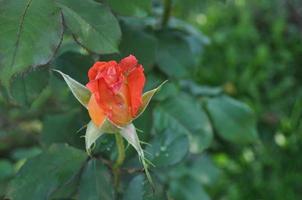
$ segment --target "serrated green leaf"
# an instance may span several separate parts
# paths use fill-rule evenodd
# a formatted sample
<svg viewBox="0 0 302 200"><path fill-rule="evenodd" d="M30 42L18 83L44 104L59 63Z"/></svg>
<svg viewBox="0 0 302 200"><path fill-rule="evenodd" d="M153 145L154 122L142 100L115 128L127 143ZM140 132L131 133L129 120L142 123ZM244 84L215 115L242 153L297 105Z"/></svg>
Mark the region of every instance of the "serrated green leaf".
<svg viewBox="0 0 302 200"><path fill-rule="evenodd" d="M57 0L55 1L62 9L65 21L67 26L73 34L77 42L78 42L90 51L100 54L105 54L114 53L118 52L118 45L121 37L121 33L119 25L117 20L111 12L109 8L100 3L90 0L83 1L81 0Z"/></svg>
<svg viewBox="0 0 302 200"><path fill-rule="evenodd" d="M49 70L47 69L39 69L29 73L18 75L15 79L11 81L11 85L10 90L12 98L20 105L30 107L36 99L40 96L42 92L47 86L49 82Z"/></svg>
<svg viewBox="0 0 302 200"><path fill-rule="evenodd" d="M124 195L123 200L144 200L144 185L145 177L142 175L137 175L131 180L126 190Z"/></svg>
<svg viewBox="0 0 302 200"><path fill-rule="evenodd" d="M151 1L149 0L133 0L129 1L111 0L106 0L106 1L113 10L114 11L121 15L138 16L146 16L148 11L152 10L151 9Z"/></svg>
<svg viewBox="0 0 302 200"><path fill-rule="evenodd" d="M86 155L84 152L66 145L53 145L46 151L33 158L29 159L23 166L20 170L17 175L12 181L8 188L7 196L9 199L20 200L29 199L34 200L49 199L53 192L54 192L67 182L74 176L78 173L81 167L86 159Z"/></svg>
<svg viewBox="0 0 302 200"><path fill-rule="evenodd" d="M114 193L113 184L111 181L111 177L109 172L105 166L100 161L93 159L87 163L87 164L83 172L80 183L79 190L79 200L110 200L114 199Z"/></svg>
<svg viewBox="0 0 302 200"><path fill-rule="evenodd" d="M145 71L146 72L150 71L153 67L155 62L155 58L157 45L157 41L155 37L142 29L143 28L138 28L130 23L125 23L125 25L122 25L122 40L120 46L120 54L122 58L127 56L130 54L134 54L139 61L143 66ZM129 1L125 1L126 5Z"/></svg>
<svg viewBox="0 0 302 200"><path fill-rule="evenodd" d="M196 153L201 152L211 144L213 137L213 133L211 124L205 112L195 99L185 94L181 94L176 97L170 98L158 105L155 109L153 113L153 117L154 121L155 129L160 133L164 131L168 128L176 134L180 135L183 134L187 134L189 138L190 142L190 151Z"/></svg>
<svg viewBox="0 0 302 200"><path fill-rule="evenodd" d="M179 162L185 157L188 152L189 148L189 143L188 139L186 135L179 135L175 134L169 130L166 130L161 136L157 136L151 143L151 145L147 147L146 152L148 152L147 156L146 156L155 166L156 167L163 167L173 165Z"/></svg>
<svg viewBox="0 0 302 200"><path fill-rule="evenodd" d="M182 35L171 31L169 32L168 31L157 34L158 40L158 48L156 56L156 62L160 70L169 76L178 78L189 77L191 73L196 65L194 61L194 56L187 42Z"/></svg>
<svg viewBox="0 0 302 200"><path fill-rule="evenodd" d="M186 170L191 176L193 178L201 183L205 185L209 185L210 186L216 183L216 182L219 178L219 176L221 173L220 169L214 164L210 156L206 154L203 154L203 155L193 160L192 163L191 162Z"/></svg>
<svg viewBox="0 0 302 200"><path fill-rule="evenodd" d="M179 88L177 83L173 82L170 82L165 84L165 87L162 87L160 93L159 93L153 98L158 101L163 101L169 98L176 97L179 92L180 92L180 88Z"/></svg>
<svg viewBox="0 0 302 200"><path fill-rule="evenodd" d="M88 55L77 52L75 52L72 50L65 52L61 54L53 61L51 65L56 67L56 69L61 71L66 74L67 74L74 79L81 83L86 83L88 82L88 78L87 73L90 68L94 63L94 61L91 55ZM64 48L63 43L60 49ZM75 45L79 46L76 44L75 44Z"/></svg>
<svg viewBox="0 0 302 200"><path fill-rule="evenodd" d="M63 185L54 192L49 199L56 200L71 200L70 198L76 193L78 192L79 182L79 180L80 178L78 174L75 176L74 176L70 179L69 179L67 183Z"/></svg>
<svg viewBox="0 0 302 200"><path fill-rule="evenodd" d="M17 73L23 72L33 67L47 64L53 56L60 44L63 33L63 26L62 17L59 9L54 4L52 0L37 1L27 0L12 1L10 0L2 0L0 3L0 22L1 26L0 31L0 79L3 85L8 88L11 77Z"/></svg>
<svg viewBox="0 0 302 200"><path fill-rule="evenodd" d="M228 141L241 144L244 143L249 143L254 141L258 138L256 126L256 120L253 112L250 107L243 103L229 97L225 96L217 97L207 100L207 108L212 119L218 134L223 138Z"/></svg>
<svg viewBox="0 0 302 200"><path fill-rule="evenodd" d="M87 105L90 99L91 93L86 87L69 76L58 70L53 70L61 74L69 88L77 100L85 107L87 107Z"/></svg>
<svg viewBox="0 0 302 200"><path fill-rule="evenodd" d="M49 146L53 144L54 143L67 143L74 146L79 148L83 148L83 140L77 132L81 127L81 123L83 127L83 123L85 120L86 115L81 115L81 114L80 110L71 110L71 111L64 113L55 114L49 115L45 115L43 121L43 127L41 135L41 141L43 145Z"/></svg>
<svg viewBox="0 0 302 200"><path fill-rule="evenodd" d="M203 188L203 187L200 183L193 179L189 177L183 177L183 178L176 180L171 181L169 188L169 192L172 198L176 200L197 200L195 199L202 200L210 200L210 198Z"/></svg>

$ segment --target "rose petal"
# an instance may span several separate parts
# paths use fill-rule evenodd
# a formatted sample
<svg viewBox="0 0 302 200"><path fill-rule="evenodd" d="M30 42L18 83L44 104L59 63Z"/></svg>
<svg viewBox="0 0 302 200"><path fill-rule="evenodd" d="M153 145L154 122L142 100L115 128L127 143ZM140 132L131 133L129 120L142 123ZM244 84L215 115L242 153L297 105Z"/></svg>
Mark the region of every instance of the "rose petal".
<svg viewBox="0 0 302 200"><path fill-rule="evenodd" d="M95 79L100 69L101 69L106 66L107 62L95 62L97 63L93 63L95 64L90 68L88 72L88 76L90 81Z"/></svg>
<svg viewBox="0 0 302 200"><path fill-rule="evenodd" d="M92 80L86 84L86 87L91 91L89 92L94 93L98 92L98 84L97 80Z"/></svg>
<svg viewBox="0 0 302 200"><path fill-rule="evenodd" d="M145 79L143 67L140 64L140 66L131 71L127 78L129 91L130 95L131 109L131 113L132 117L135 117L142 103L142 94L145 83Z"/></svg>
<svg viewBox="0 0 302 200"><path fill-rule="evenodd" d="M106 116L113 122L118 125L123 126L129 123L132 119L131 114L129 108L130 103L128 93L128 89L124 82L121 86L120 89L116 95L112 90L106 83L103 79L101 79L97 82L99 83L100 99L99 104L105 112Z"/></svg>
<svg viewBox="0 0 302 200"><path fill-rule="evenodd" d="M105 114L101 107L99 106L94 95L91 95L91 97L89 101L88 106L87 106L89 114L93 123L97 126L101 125L105 119Z"/></svg>
<svg viewBox="0 0 302 200"><path fill-rule="evenodd" d="M128 55L130 56L124 58L119 62L119 66L121 67L123 73L127 73L134 69L138 64L138 62L135 56L131 55Z"/></svg>

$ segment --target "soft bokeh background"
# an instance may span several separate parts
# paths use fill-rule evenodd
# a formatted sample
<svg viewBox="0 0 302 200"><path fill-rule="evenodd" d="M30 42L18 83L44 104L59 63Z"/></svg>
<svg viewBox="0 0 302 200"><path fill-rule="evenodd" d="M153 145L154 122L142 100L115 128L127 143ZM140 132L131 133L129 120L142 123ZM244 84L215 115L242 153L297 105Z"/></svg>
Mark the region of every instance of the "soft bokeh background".
<svg viewBox="0 0 302 200"><path fill-rule="evenodd" d="M87 82L86 72L95 60L119 59L133 53L144 66L148 82L146 90L152 88L168 78L169 82L165 85L142 117L135 122L138 129L142 130L138 137L152 145L144 145L150 161L157 167L151 168L152 175L158 187L157 197L152 196L142 173L124 172L119 199L141 199L198 200L219 199L224 200L259 199L294 200L302 198L302 41L302 2L298 0L182 0L127 1L109 0L102 2L109 6L119 22L122 33L118 53L103 54L95 52L84 44L78 45L74 40L75 34L74 30L66 28L61 46L50 64L17 76L11 83L12 99L1 84L0 107L0 196L14 196L18 193L32 197L30 192L37 191L35 199L42 199L38 196L46 191L52 191L46 199L107 199L94 189L96 186L88 179L98 177L101 181L104 174L110 176L109 170L100 173L90 170L89 166L76 175L81 178L71 179L72 171L77 171L81 159L69 163L68 170L64 169L64 159L79 150L84 155L84 141L81 136L86 132L80 129L89 121L87 113L74 98L61 78L48 70L54 68L59 69L84 84ZM97 142L95 149L95 162L99 162L99 156L107 160L115 160L116 152L113 136L106 136ZM135 169L140 167L135 151L129 147L124 168ZM73 150L60 146L53 146L56 143L67 143ZM107 189L102 193L115 190L109 184L101 187ZM59 174L49 172L52 165L56 166ZM0 24L0 30L5 30L5 26ZM24 183L25 189L17 188ZM37 185L43 185L44 189L38 188ZM47 150L50 145L53 150Z"/></svg>
<svg viewBox="0 0 302 200"><path fill-rule="evenodd" d="M210 38L211 42L205 49L198 73L194 78L201 84L222 85L226 92L248 103L256 111L258 121L259 143L250 146L238 147L227 145L221 146L214 156L218 166L222 168L222 178L210 189L215 199L223 198L228 199L301 199L301 171L302 163L300 158L302 130L301 116L302 108L302 58L302 1L282 0L264 0L258 1L236 0L234 1L204 1L191 8L193 10L198 8L201 10L188 14L179 6L179 14L191 22Z"/></svg>

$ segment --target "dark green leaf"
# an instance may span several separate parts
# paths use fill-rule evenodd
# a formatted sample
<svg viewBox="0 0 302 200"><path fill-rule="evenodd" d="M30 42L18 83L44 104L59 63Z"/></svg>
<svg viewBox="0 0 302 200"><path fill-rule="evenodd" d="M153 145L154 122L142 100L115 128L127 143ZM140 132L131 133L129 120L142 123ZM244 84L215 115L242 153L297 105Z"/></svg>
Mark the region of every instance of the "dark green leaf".
<svg viewBox="0 0 302 200"><path fill-rule="evenodd" d="M33 157L41 153L41 149L37 147L33 147L29 148L19 148L13 151L12 156L13 159L17 161L17 160L26 159Z"/></svg>
<svg viewBox="0 0 302 200"><path fill-rule="evenodd" d="M135 127L139 130L140 133L139 134L141 140L144 141L145 141L150 134L150 131L152 127L152 113L153 107L151 103L146 109L144 113L139 118L135 119L133 123L134 123Z"/></svg>
<svg viewBox="0 0 302 200"><path fill-rule="evenodd" d="M49 81L49 71L48 69L45 69L41 70L37 70L27 74L24 74L17 76L11 84L11 92L12 96L19 104L29 106L40 96L42 91L47 85Z"/></svg>
<svg viewBox="0 0 302 200"><path fill-rule="evenodd" d="M14 168L12 163L7 160L1 159L0 162L0 181L2 181L9 178L14 175Z"/></svg>
<svg viewBox="0 0 302 200"><path fill-rule="evenodd" d="M210 43L208 38L197 28L191 25L191 23L174 18L171 18L169 25L173 28L186 33L184 37L184 38L187 42L188 43L193 55L194 55L193 59L196 64L199 64L201 57L202 52L205 45Z"/></svg>
<svg viewBox="0 0 302 200"><path fill-rule="evenodd" d="M121 43L120 48L120 52L122 57L125 57L131 54L135 55L140 63L141 63L146 71L148 71L153 67L155 60L155 54L157 45L157 41L155 37L150 34L147 33L142 30L135 27L131 27L130 25L124 25L122 31L123 34Z"/></svg>
<svg viewBox="0 0 302 200"><path fill-rule="evenodd" d="M70 197L74 197L78 190L80 178L80 173L79 173L74 176L63 185L54 192L49 199L56 200L74 200Z"/></svg>
<svg viewBox="0 0 302 200"><path fill-rule="evenodd" d="M81 151L66 145L52 145L48 150L37 156L28 160L20 170L16 177L12 181L9 187L7 197L11 199L18 200L30 199L33 200L49 199L50 195L71 179L74 175L78 173L86 158L86 154Z"/></svg>
<svg viewBox="0 0 302 200"><path fill-rule="evenodd" d="M67 74L74 79L81 83L85 84L88 82L88 78L87 74L89 69L93 64L94 62L91 56L82 54L77 52L76 52L69 51L62 54L54 60L53 64L52 65L57 69L61 71L65 74Z"/></svg>
<svg viewBox="0 0 302 200"><path fill-rule="evenodd" d="M188 44L181 35L171 32L162 32L164 33L157 34L159 42L156 58L156 63L157 61L158 66L163 72L172 77L180 78L183 77L188 77L192 72L195 66L194 57Z"/></svg>
<svg viewBox="0 0 302 200"><path fill-rule="evenodd" d="M196 158L188 167L186 170L191 176L191 177L195 179L201 183L205 185L211 185L215 183L218 179L221 172L217 166L212 161L210 156L204 154L200 157Z"/></svg>
<svg viewBox="0 0 302 200"><path fill-rule="evenodd" d="M208 195L204 190L201 184L193 179L192 178L184 177L184 178L177 180L172 181L170 185L169 191L170 193L172 198L176 200L210 200L210 198Z"/></svg>
<svg viewBox="0 0 302 200"><path fill-rule="evenodd" d="M51 145L53 143L64 143L66 142L77 147L82 147L84 142L84 138L81 138L81 134L77 132L80 129L85 125L79 116L81 116L81 112L77 110L75 110L70 112L61 114L50 115L46 116L43 122L43 127L42 134L41 138L43 143L47 145Z"/></svg>
<svg viewBox="0 0 302 200"><path fill-rule="evenodd" d="M161 136L157 136L151 144L151 145L147 147L146 152L148 152L147 157L155 166L156 167L162 167L166 166L173 165L179 162L185 157L188 152L189 148L189 144L188 139L186 135L179 135L175 134L171 131L167 130Z"/></svg>
<svg viewBox="0 0 302 200"><path fill-rule="evenodd" d="M249 143L257 140L256 120L253 111L245 104L229 97L225 96L213 98L207 101L207 108L212 119L215 127L219 135L226 140L236 143Z"/></svg>
<svg viewBox="0 0 302 200"><path fill-rule="evenodd" d="M174 97L178 94L180 90L177 84L172 82L168 81L158 94L159 95L157 95L153 98L159 101L162 101L170 97Z"/></svg>
<svg viewBox="0 0 302 200"><path fill-rule="evenodd" d="M146 73L147 81L145 86L144 91L148 91L153 89L159 85L163 82L167 80L167 77L161 73L155 73L154 70L152 72ZM170 82L171 81L167 82L170 83Z"/></svg>
<svg viewBox="0 0 302 200"><path fill-rule="evenodd" d="M153 113L154 115L154 121L155 127L158 132L161 132L168 128L175 134L186 134L189 136L190 144L190 152L200 152L204 149L208 147L211 143L213 135L212 131L212 127L209 120L207 116L199 104L194 99L189 96L184 94L181 94L176 97L170 98L163 102L158 105Z"/></svg>
<svg viewBox="0 0 302 200"><path fill-rule="evenodd" d="M105 166L99 161L94 159L91 159L87 164L82 175L82 176L79 189L79 200L110 200L114 199L114 193L113 184L111 181L111 177L109 172Z"/></svg>
<svg viewBox="0 0 302 200"><path fill-rule="evenodd" d="M188 90L191 93L196 96L216 96L222 93L223 91L224 90L220 87L213 87L209 86L199 85L192 81L187 80L185 81L181 81L181 86L182 86L184 90Z"/></svg>
<svg viewBox="0 0 302 200"><path fill-rule="evenodd" d="M105 6L92 0L88 0L84 1L80 0L56 0L57 4L62 8L64 19L68 27L71 31L77 41L83 46L89 50L96 53L101 54L105 54L118 52L118 47L119 41L121 37L121 33L119 25L117 19L113 15L109 9Z"/></svg>
<svg viewBox="0 0 302 200"><path fill-rule="evenodd" d="M150 9L151 11L151 1L149 0L132 0L128 1L112 0L106 0L106 1L110 6L113 10L119 14L123 15L138 16L145 16Z"/></svg>
<svg viewBox="0 0 302 200"><path fill-rule="evenodd" d="M142 175L137 175L131 180L126 190L124 195L123 200L144 200L144 191L145 177Z"/></svg>
<svg viewBox="0 0 302 200"><path fill-rule="evenodd" d="M158 183L157 182L155 191L152 191L151 185L147 182L146 181L145 176L141 175L136 175L138 176L133 177L129 183L127 187L123 196L123 200L161 200L165 199L160 188L161 185Z"/></svg>
<svg viewBox="0 0 302 200"><path fill-rule="evenodd" d="M62 18L58 8L56 8L52 0L37 1L27 0L12 1L10 0L2 0L0 3L0 22L1 26L0 33L0 81L8 88L11 77L15 74L27 70L33 66L38 66L47 64L53 56L61 41L63 30Z"/></svg>

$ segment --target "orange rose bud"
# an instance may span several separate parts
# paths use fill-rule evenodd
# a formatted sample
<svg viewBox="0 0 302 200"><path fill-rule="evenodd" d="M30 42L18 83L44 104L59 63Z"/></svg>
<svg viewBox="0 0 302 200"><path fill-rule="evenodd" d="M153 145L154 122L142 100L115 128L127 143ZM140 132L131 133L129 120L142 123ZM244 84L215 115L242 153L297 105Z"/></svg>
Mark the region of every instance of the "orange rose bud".
<svg viewBox="0 0 302 200"><path fill-rule="evenodd" d="M92 94L87 107L90 116L95 125L100 126L106 117L115 124L120 126L124 126L130 123L137 115L138 111L142 104L142 94L145 81L144 71L142 65L139 64L135 56L131 55L121 60L119 63L114 61L104 62L97 62L89 69L88 73L89 81L86 85Z"/></svg>

